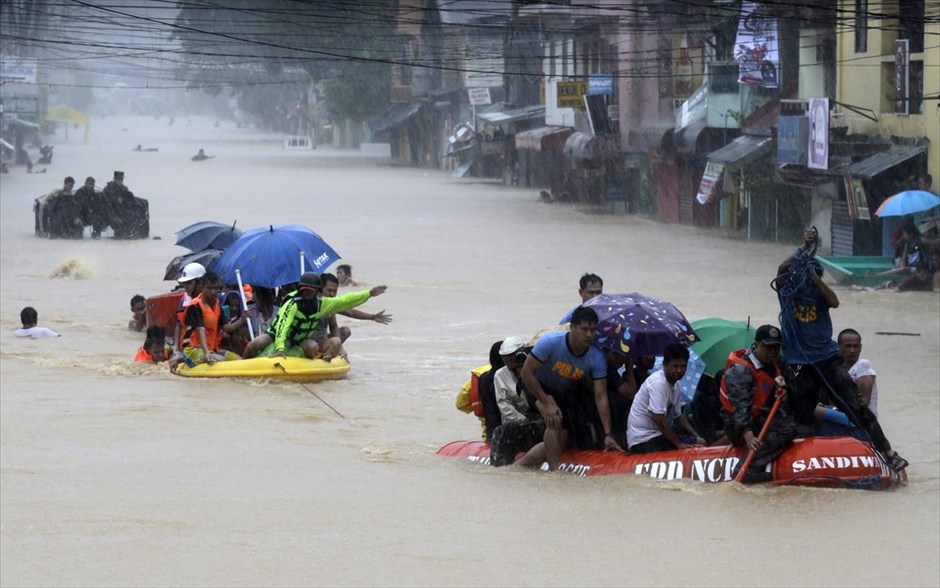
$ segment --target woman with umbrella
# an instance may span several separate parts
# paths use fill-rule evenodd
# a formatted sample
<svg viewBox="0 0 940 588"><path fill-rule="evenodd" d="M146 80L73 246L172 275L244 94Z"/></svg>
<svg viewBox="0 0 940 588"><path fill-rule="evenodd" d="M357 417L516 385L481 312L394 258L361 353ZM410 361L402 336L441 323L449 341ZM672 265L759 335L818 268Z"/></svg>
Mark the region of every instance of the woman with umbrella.
<svg viewBox="0 0 940 588"><path fill-rule="evenodd" d="M880 275L901 275L905 276L897 286L898 291L922 290L929 291L933 289L933 283L934 263L931 248L921 241L920 232L911 220L901 226L902 235L897 247L895 258L896 267Z"/></svg>

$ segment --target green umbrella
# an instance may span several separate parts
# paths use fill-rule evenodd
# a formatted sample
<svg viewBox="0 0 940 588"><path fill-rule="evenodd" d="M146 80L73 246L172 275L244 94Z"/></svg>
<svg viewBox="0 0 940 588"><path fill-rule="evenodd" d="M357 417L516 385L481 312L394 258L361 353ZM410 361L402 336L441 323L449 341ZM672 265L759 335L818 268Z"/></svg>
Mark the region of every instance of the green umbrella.
<svg viewBox="0 0 940 588"><path fill-rule="evenodd" d="M706 367L705 373L710 376L714 376L717 371L725 367L729 354L735 350L749 347L754 341L756 329L750 325L750 321L733 321L716 317L711 317L692 322L691 324L696 334L700 337L700 341L694 344L692 348L704 362Z"/></svg>

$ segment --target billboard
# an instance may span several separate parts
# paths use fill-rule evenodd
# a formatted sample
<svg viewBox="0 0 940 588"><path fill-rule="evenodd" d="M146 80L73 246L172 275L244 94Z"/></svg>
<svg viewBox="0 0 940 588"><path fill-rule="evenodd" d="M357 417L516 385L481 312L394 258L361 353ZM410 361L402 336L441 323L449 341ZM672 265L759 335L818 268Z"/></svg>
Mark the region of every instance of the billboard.
<svg viewBox="0 0 940 588"><path fill-rule="evenodd" d="M779 44L777 19L758 13L759 4L755 2L743 2L742 5L735 45L735 59L739 65L739 83L769 88L779 88Z"/></svg>

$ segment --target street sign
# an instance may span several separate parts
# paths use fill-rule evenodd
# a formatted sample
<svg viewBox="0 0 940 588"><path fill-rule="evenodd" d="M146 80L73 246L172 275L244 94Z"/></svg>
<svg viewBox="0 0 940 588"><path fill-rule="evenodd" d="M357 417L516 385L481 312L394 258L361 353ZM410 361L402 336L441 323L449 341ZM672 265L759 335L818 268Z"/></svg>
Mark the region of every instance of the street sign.
<svg viewBox="0 0 940 588"><path fill-rule="evenodd" d="M488 105L491 104L490 87L476 87L474 88L468 88L468 96L471 105L476 106Z"/></svg>

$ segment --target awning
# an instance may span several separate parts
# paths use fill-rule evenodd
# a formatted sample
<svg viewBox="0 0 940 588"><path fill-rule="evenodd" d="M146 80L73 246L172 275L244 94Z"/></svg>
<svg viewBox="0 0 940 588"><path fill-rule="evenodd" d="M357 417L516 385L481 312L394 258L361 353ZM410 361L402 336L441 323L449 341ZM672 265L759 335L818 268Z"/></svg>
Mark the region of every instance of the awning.
<svg viewBox="0 0 940 588"><path fill-rule="evenodd" d="M850 175L856 177L866 179L871 179L880 174L917 156L927 150L927 146L907 146L903 147L894 147L888 151L877 153L849 166Z"/></svg>
<svg viewBox="0 0 940 588"><path fill-rule="evenodd" d="M49 109L46 115L46 120L54 122L58 122L76 124L83 124L87 125L89 121L88 115L78 111L71 107L66 105L60 105Z"/></svg>
<svg viewBox="0 0 940 588"><path fill-rule="evenodd" d="M539 151L561 151L568 137L575 129L569 127L547 126L522 132L515 135L515 145L517 149L527 149Z"/></svg>
<svg viewBox="0 0 940 588"><path fill-rule="evenodd" d="M414 103L410 103L397 105L388 110L385 114L370 125L373 130L377 132L383 131L395 126L401 125L417 113L422 108L422 103Z"/></svg>
<svg viewBox="0 0 940 588"><path fill-rule="evenodd" d="M32 129L38 129L39 127L38 123L17 118L13 118L9 121L15 126L19 126L23 128Z"/></svg>
<svg viewBox="0 0 940 588"><path fill-rule="evenodd" d="M498 124L511 123L520 121L540 118L544 118L545 112L545 105L536 105L517 109L492 111L477 114L477 118L493 124Z"/></svg>
<svg viewBox="0 0 940 588"><path fill-rule="evenodd" d="M688 126L680 130L675 132L674 138L674 142L677 152L694 154L698 154L697 143L698 139L701 134L707 127L707 122L704 119L693 122Z"/></svg>
<svg viewBox="0 0 940 588"><path fill-rule="evenodd" d="M769 137L746 135L738 138L723 147L708 154L707 159L711 162L724 164L729 169L741 168L769 153L773 147L773 140Z"/></svg>

